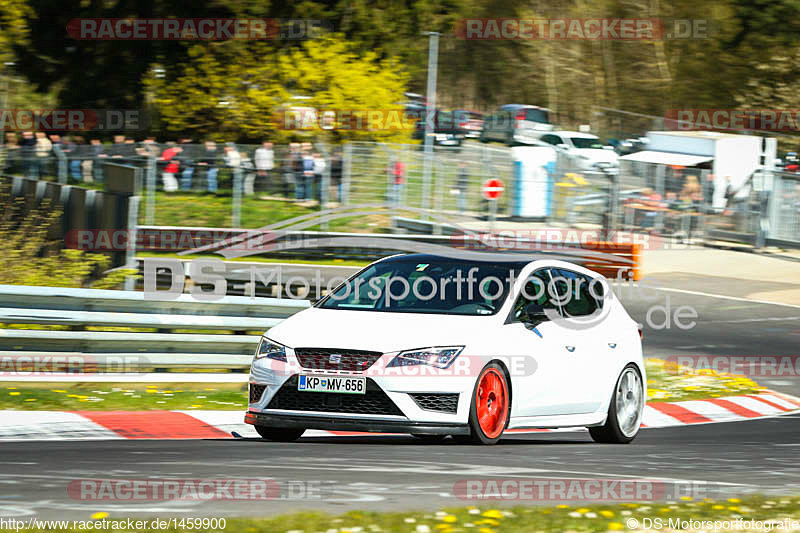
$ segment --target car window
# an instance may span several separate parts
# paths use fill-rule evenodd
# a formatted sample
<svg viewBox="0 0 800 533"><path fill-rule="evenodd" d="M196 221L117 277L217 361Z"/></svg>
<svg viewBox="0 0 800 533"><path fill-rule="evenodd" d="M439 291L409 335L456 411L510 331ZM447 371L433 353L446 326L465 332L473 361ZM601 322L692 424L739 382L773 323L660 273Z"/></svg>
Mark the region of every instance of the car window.
<svg viewBox="0 0 800 533"><path fill-rule="evenodd" d="M597 302L590 292L590 280L588 277L566 269L553 269L552 273L554 285L558 294L559 301L566 317L577 317L589 315L597 311L598 307Z"/></svg>
<svg viewBox="0 0 800 533"><path fill-rule="evenodd" d="M505 263L462 261L456 259L421 256L402 256L378 262L359 273L314 305L326 309L342 309L381 312L474 315L491 315L499 311L508 296L512 281L525 263Z"/></svg>
<svg viewBox="0 0 800 533"><path fill-rule="evenodd" d="M561 139L560 138L556 136L551 134L548 134L541 137L541 140L552 145L556 145L560 143Z"/></svg>
<svg viewBox="0 0 800 533"><path fill-rule="evenodd" d="M548 292L548 287L550 282L550 278L547 269L540 269L529 276L512 309L512 313L513 321L520 321L526 307L535 300L546 309L558 309L555 299Z"/></svg>
<svg viewBox="0 0 800 533"><path fill-rule="evenodd" d="M603 143L599 139L595 138L571 137L570 139L572 143L576 148L581 149L603 149Z"/></svg>
<svg viewBox="0 0 800 533"><path fill-rule="evenodd" d="M540 109L527 109L526 114L526 120L541 123L549 124L549 119L547 111Z"/></svg>

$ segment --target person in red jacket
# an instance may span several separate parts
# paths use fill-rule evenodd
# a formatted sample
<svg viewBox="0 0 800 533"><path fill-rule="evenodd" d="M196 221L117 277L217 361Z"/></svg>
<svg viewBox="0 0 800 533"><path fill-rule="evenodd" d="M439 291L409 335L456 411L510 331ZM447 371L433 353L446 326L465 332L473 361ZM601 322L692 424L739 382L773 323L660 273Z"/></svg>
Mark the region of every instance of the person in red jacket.
<svg viewBox="0 0 800 533"><path fill-rule="evenodd" d="M178 182L174 175L178 173L179 167L179 163L176 157L182 151L182 147L171 145L162 153L161 158L162 161L167 162L163 175L164 190L167 192L173 192L178 190Z"/></svg>

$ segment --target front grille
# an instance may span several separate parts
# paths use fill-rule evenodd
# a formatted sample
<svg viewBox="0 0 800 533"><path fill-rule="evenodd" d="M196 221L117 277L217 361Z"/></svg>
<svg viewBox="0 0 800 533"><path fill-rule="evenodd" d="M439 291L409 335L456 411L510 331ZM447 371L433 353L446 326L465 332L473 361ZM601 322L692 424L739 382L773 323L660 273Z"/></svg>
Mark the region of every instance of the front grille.
<svg viewBox="0 0 800 533"><path fill-rule="evenodd" d="M266 385L252 384L252 382L249 386L249 403L256 403L260 401L266 388Z"/></svg>
<svg viewBox="0 0 800 533"><path fill-rule="evenodd" d="M449 413L456 413L458 404L459 393L411 393L409 394L418 406L422 409L432 411L437 411Z"/></svg>
<svg viewBox="0 0 800 533"><path fill-rule="evenodd" d="M304 391L297 391L298 377L295 375L288 379L271 400L267 408L272 409L330 412L353 414L392 415L403 416L402 412L377 384L372 379L366 378L366 394L346 394Z"/></svg>
<svg viewBox="0 0 800 533"><path fill-rule="evenodd" d="M379 352L345 349L311 348L295 348L294 352L301 366L305 368L324 370L338 370L354 372L367 370L371 366L383 355ZM331 355L338 355L340 358L334 358L334 362L331 361Z"/></svg>

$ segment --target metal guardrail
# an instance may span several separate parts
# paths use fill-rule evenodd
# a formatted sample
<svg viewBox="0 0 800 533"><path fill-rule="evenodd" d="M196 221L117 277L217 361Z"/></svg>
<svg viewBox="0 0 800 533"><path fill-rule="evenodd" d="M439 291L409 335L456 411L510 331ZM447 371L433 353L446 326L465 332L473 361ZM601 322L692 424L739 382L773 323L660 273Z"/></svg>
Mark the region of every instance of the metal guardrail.
<svg viewBox="0 0 800 533"><path fill-rule="evenodd" d="M129 372L186 367L240 370L248 368L260 336L245 332L263 332L289 316L310 306L305 300L227 296L215 301L200 301L185 293L171 299L164 296L154 299L137 292L84 289L0 285L0 324L25 324L69 326L70 330L36 329L0 329L0 360L5 362L5 368L24 369L25 364L44 366L49 370L57 370L47 358L57 357L58 361L79 362L80 369L92 371L106 369ZM84 331L88 327L126 327L134 330L154 329L158 332L126 331ZM209 330L231 331L235 334L205 333ZM184 330L199 331L195 333L175 332Z"/></svg>

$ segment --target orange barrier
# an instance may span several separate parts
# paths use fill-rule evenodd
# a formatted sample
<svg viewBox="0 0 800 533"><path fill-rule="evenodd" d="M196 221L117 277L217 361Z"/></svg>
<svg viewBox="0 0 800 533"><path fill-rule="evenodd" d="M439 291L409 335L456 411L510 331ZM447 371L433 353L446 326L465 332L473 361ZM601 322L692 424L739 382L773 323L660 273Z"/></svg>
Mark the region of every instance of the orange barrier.
<svg viewBox="0 0 800 533"><path fill-rule="evenodd" d="M615 278L619 277L626 280L633 280L637 281L641 279L641 245L630 243L598 242L588 242L583 244L581 248L613 255L619 257L619 262L608 259L596 259L588 256L582 265L599 273L608 278Z"/></svg>

